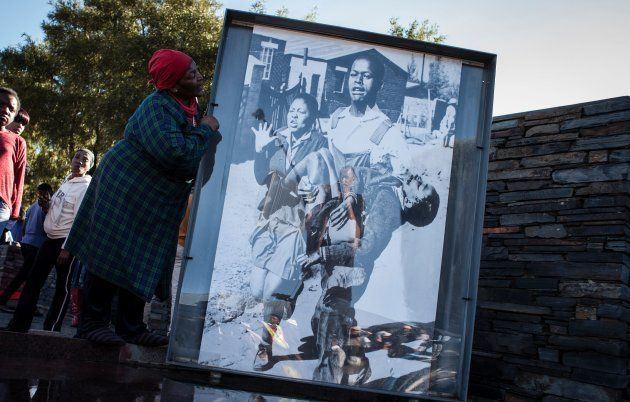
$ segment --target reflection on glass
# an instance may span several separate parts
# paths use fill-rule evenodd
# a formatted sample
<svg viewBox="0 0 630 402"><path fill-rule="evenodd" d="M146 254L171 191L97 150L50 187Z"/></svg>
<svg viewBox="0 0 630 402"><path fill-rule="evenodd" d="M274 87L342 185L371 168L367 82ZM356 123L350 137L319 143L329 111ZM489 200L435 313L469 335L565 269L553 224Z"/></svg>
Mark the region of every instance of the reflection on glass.
<svg viewBox="0 0 630 402"><path fill-rule="evenodd" d="M223 210L199 361L208 365L291 378L409 392L427 392L429 367L444 339L434 341L434 324L446 208L440 201L448 198L452 148L445 138L453 125L454 107L441 109L441 104L458 95L461 62L391 49L352 45L321 48L320 44L335 42L305 34L291 37L279 30L255 27L253 32ZM335 92L334 77L333 71L343 73L344 93ZM296 57L296 44L310 48ZM433 120L446 127L432 130ZM247 157L254 148L253 161Z"/></svg>
<svg viewBox="0 0 630 402"><path fill-rule="evenodd" d="M187 278L210 276L209 283L189 280L189 288L207 286L208 298L189 302L188 326L175 330L176 344L181 351L202 331L197 363L212 367L281 378L361 387L390 392L446 396L456 396L456 384L462 358L462 329L444 324L445 316L461 321L465 305L460 296L468 272L456 263L446 263L442 256L452 254L445 241L447 217L468 212L449 201L452 193L462 190L461 180L476 179L475 159L468 164L454 163L454 152L463 150L480 153L469 144L477 125L461 119L464 114L478 114L479 107L466 108L467 99L461 96L462 62L458 60L254 25L238 101L222 121L232 116L230 137L233 142L225 164L226 172L201 187L194 240L189 254L195 259ZM219 187L224 188L222 208L203 200L215 200ZM201 325L195 303L207 308ZM209 255L210 264L203 266L197 255ZM438 292L446 305L438 307ZM458 193L459 200L475 197ZM469 223L461 231L472 233ZM185 360L176 353L174 359Z"/></svg>
<svg viewBox="0 0 630 402"><path fill-rule="evenodd" d="M267 393L254 393L243 391L199 386L195 386L194 391L194 399L190 402L241 402L245 401L250 402L296 402L307 401L303 399L290 398L277 396Z"/></svg>

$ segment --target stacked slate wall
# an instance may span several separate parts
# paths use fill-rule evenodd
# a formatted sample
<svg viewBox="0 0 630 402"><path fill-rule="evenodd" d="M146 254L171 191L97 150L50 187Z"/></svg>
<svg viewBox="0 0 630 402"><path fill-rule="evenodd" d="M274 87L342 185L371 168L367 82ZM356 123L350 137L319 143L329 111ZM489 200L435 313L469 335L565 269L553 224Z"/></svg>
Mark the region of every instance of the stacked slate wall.
<svg viewBox="0 0 630 402"><path fill-rule="evenodd" d="M498 117L493 120L482 256L469 393L471 399L563 401L567 400L600 401L630 400L629 382L630 292L629 286L630 202L630 96L594 102Z"/></svg>

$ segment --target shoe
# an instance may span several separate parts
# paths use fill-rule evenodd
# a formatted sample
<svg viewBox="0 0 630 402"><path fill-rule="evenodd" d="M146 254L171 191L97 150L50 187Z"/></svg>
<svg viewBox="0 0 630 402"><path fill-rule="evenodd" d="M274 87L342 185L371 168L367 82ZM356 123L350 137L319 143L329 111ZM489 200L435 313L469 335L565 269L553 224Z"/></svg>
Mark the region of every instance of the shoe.
<svg viewBox="0 0 630 402"><path fill-rule="evenodd" d="M258 371L262 371L266 370L269 366L271 354L271 349L270 345L259 344L258 351L255 357L253 366L253 370Z"/></svg>
<svg viewBox="0 0 630 402"><path fill-rule="evenodd" d="M124 339L120 337L108 328L102 327L91 331L85 334L77 335L78 338L86 339L93 342L105 345L122 347L126 343Z"/></svg>
<svg viewBox="0 0 630 402"><path fill-rule="evenodd" d="M159 347L168 345L169 341L168 337L151 332L143 332L132 337L126 339L128 343L149 347Z"/></svg>
<svg viewBox="0 0 630 402"><path fill-rule="evenodd" d="M13 320L11 320L6 327L3 328L3 331L13 332L20 333L27 333L29 329L29 328L17 328Z"/></svg>

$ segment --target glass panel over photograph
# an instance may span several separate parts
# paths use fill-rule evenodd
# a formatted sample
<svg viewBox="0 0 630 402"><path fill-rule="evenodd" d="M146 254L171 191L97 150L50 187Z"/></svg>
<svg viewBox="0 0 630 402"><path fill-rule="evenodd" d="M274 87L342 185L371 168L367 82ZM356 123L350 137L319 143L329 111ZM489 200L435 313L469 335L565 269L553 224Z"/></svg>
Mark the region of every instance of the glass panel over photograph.
<svg viewBox="0 0 630 402"><path fill-rule="evenodd" d="M451 137L454 127L461 66L457 60L374 47L262 27L254 27L243 95L244 105L229 174L199 362L206 365L342 384L364 384L400 377L429 367L433 352L433 334L446 214L449 186L452 151ZM336 93L335 72L345 71L346 93ZM313 80L314 76L329 77L331 82ZM270 53L272 43L278 51Z"/></svg>
<svg viewBox="0 0 630 402"><path fill-rule="evenodd" d="M215 90L223 136L212 177L202 163L192 218L193 223L169 360L261 376L416 395L456 397L461 390L465 324L470 267L469 254L449 247L473 247L478 172L483 154L475 145L480 114L481 74L471 75L459 59L260 25L229 28L225 47L235 43L223 60ZM467 222L458 233L456 219Z"/></svg>

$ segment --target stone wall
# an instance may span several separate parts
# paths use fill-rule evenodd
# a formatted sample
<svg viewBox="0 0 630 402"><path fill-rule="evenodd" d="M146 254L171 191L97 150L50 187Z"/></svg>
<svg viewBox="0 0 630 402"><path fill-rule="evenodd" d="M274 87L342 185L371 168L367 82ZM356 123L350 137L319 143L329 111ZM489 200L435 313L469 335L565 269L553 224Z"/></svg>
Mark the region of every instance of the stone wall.
<svg viewBox="0 0 630 402"><path fill-rule="evenodd" d="M629 381L630 291L629 287L630 203L630 96L582 104L496 117L493 121L484 230L484 247L482 255L470 383L470 399L567 401L576 399L588 402L630 400Z"/></svg>

